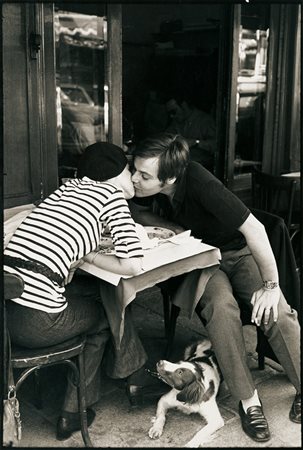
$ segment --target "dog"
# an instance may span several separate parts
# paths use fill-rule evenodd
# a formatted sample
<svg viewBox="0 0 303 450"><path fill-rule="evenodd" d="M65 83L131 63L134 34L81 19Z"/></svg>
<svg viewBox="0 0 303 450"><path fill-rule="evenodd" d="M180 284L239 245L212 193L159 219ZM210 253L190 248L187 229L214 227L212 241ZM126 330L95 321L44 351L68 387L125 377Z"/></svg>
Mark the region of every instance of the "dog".
<svg viewBox="0 0 303 450"><path fill-rule="evenodd" d="M186 349L184 355L184 360L174 363L164 360L158 361L156 365L157 370L156 375L163 381L172 387L170 391L162 396L158 402L157 406L156 415L152 420L153 424L149 431L149 438L154 439L159 438L162 434L166 419L166 414L169 409L175 408L187 414L196 413L200 414L206 421L207 425L197 432L194 436L184 447L198 447L213 439L213 434L219 429L224 426L224 422L217 405L216 398L222 377L214 353L211 348L210 340L206 339L190 345Z"/></svg>

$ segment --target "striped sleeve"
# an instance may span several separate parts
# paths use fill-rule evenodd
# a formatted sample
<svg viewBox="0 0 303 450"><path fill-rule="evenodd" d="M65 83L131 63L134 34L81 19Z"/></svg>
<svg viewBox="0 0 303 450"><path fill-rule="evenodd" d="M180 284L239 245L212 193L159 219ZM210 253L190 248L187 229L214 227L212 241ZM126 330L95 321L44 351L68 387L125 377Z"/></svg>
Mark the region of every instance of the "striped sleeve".
<svg viewBox="0 0 303 450"><path fill-rule="evenodd" d="M115 255L120 258L141 257L143 256L142 246L139 238L137 235L135 223L131 216L128 204L124 197L123 193L119 190L115 190L112 195L110 195L103 209L101 219L105 221L109 228L115 248Z"/></svg>

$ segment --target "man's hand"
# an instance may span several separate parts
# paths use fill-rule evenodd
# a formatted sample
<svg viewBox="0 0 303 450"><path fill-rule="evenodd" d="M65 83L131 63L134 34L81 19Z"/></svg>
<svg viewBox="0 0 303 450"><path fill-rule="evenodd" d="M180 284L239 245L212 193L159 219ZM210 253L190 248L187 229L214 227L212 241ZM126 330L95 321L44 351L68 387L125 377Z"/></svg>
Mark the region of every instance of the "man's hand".
<svg viewBox="0 0 303 450"><path fill-rule="evenodd" d="M253 306L252 314L251 318L251 322L255 322L256 325L259 326L262 320L265 325L268 323L271 310L273 314L273 319L275 323L278 318L278 305L280 297L280 287L271 290L267 290L262 288L255 292L252 296L251 303Z"/></svg>

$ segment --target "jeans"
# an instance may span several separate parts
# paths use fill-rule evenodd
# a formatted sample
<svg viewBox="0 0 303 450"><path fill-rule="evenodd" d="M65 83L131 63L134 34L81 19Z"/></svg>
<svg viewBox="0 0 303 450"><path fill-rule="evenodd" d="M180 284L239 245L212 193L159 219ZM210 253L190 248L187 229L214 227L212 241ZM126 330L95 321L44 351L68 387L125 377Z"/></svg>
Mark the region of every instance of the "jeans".
<svg viewBox="0 0 303 450"><path fill-rule="evenodd" d="M222 252L222 260L220 268L209 281L196 309L206 326L207 331L215 352L222 373L231 394L237 400L247 399L253 395L255 389L252 377L246 361L246 354L242 323L240 317L240 308L244 306L253 310L250 302L253 292L261 288L262 284L262 279L255 261L247 246L246 248L236 251ZM281 292L278 309L279 316L277 322L273 321L272 312L267 325L261 324L260 326L266 336L273 350L294 387L300 392L300 327L297 317L297 312L289 306Z"/></svg>
<svg viewBox="0 0 303 450"><path fill-rule="evenodd" d="M57 344L81 334L86 334L86 343L84 351L84 357L87 397L87 406L94 404L99 400L101 392L100 379L100 368L106 346L110 361L108 365L108 372L113 372L116 377L124 378L140 368L146 362L146 355L133 326L131 317L127 316L125 322L126 332L121 344L121 349L118 353L111 344L111 335L108 323L99 293L99 283L97 278L84 276L75 276L71 283L67 285L65 295L68 302L67 308L61 312L52 314L22 306L12 301L6 301L7 319L7 324L12 342L27 348L39 348ZM63 406L63 410L71 412L78 412L77 390L69 376ZM135 351L138 344L138 352Z"/></svg>

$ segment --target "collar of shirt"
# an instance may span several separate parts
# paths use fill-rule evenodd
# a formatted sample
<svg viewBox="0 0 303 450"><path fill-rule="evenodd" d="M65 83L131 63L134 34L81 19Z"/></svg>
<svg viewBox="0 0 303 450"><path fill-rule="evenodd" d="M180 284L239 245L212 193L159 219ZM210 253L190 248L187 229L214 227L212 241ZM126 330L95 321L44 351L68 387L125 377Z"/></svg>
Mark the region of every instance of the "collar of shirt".
<svg viewBox="0 0 303 450"><path fill-rule="evenodd" d="M184 173L184 174L177 183L177 185L175 193L173 197L173 208L175 212L177 214L185 198L186 188L186 178L187 172Z"/></svg>

